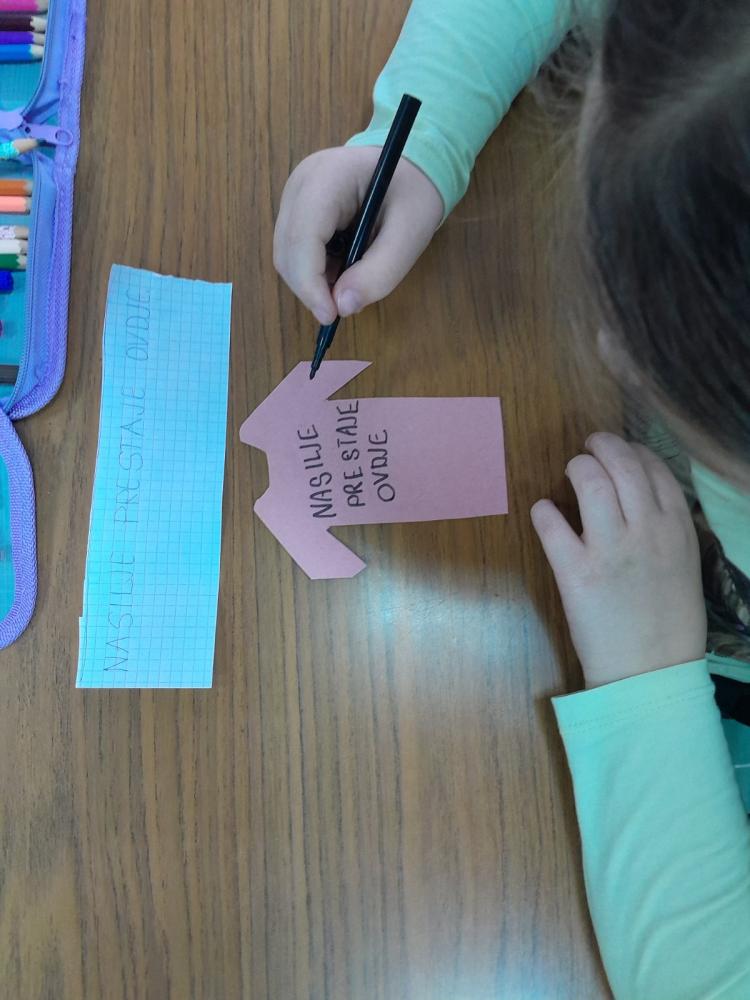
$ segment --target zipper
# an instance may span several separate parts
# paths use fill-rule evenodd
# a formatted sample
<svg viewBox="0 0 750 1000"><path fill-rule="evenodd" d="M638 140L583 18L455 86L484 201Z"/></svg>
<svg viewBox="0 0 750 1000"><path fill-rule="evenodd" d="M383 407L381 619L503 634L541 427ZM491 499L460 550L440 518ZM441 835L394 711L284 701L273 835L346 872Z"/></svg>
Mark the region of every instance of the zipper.
<svg viewBox="0 0 750 1000"><path fill-rule="evenodd" d="M46 89L52 48L47 43L41 64L39 78L33 94L23 107L6 111L0 111L0 129L12 130L18 127L21 122L25 122L26 117L32 114L44 119L49 117L53 107L59 100L58 93L39 108L35 106ZM54 22L59 4L58 0L51 0L48 15L48 25L47 38L53 38L55 29Z"/></svg>
<svg viewBox="0 0 750 1000"><path fill-rule="evenodd" d="M61 64L56 57L46 64L46 77L53 66L56 70L56 100L33 107L47 84L43 75L34 96L24 109L11 113L0 112L0 130L9 126L16 133L12 138L26 137L35 138L57 148L53 158L35 150L29 154L34 170L38 171L43 185L53 185L55 203L50 268L47 277L46 315L42 318L46 333L47 355L43 374L35 373L35 379L28 387L28 354L35 348L27 334L35 328L27 326L23 362L13 393L6 401L4 408L14 420L27 416L44 406L56 392L64 374L66 350L72 215L72 188L78 149L79 108L85 47L86 0L50 0L50 14L54 8L58 23L61 17L67 21L67 42ZM48 119L56 108L60 125L44 124L30 119L37 116ZM39 271L30 258L28 263L31 279Z"/></svg>
<svg viewBox="0 0 750 1000"><path fill-rule="evenodd" d="M11 543L14 575L14 587L13 602L7 614L0 622L0 649L5 648L24 631L33 613L36 598L37 584L36 559L36 524L33 476L29 460L9 418L0 411L0 454L7 467L9 490Z"/></svg>
<svg viewBox="0 0 750 1000"><path fill-rule="evenodd" d="M29 221L29 246L26 272L24 338L23 350L19 362L18 374L14 388L4 404L5 412L10 412L17 399L22 398L27 390L26 385L36 319L36 306L39 296L39 270L36 264L38 230L42 213L48 210L48 185L52 182L47 174L47 164L43 164L44 154L34 151L29 154L32 161L33 194ZM32 381L36 381L37 377L34 371Z"/></svg>
<svg viewBox="0 0 750 1000"><path fill-rule="evenodd" d="M5 404L5 408L8 412L19 395L23 395L22 390L26 377L31 349L33 325L35 275L34 262L39 213L39 198L32 197L32 205L31 216L29 220L29 232L27 268L27 279L25 291L26 303L24 326L24 339L23 350L19 364L18 375L13 389ZM40 190L38 154L32 156L32 167L33 191L38 194Z"/></svg>
<svg viewBox="0 0 750 1000"><path fill-rule="evenodd" d="M50 53L46 45L42 61L39 78L34 93L23 109L22 113L24 116L33 110L34 106L45 86L47 71L49 62L48 55ZM57 0L50 0L47 15L47 38L52 38L56 36L54 34L57 9L59 5Z"/></svg>
<svg viewBox="0 0 750 1000"><path fill-rule="evenodd" d="M0 456L5 461L9 480L11 541L13 555L14 593L12 608L0 622L0 650L22 634L33 612L36 594L36 534L33 478L29 461L10 420L19 419L44 406L58 389L65 365L73 183L78 150L79 108L85 46L86 0L49 0L47 37L58 41L46 48L35 90L24 107L0 112L0 139L32 138L56 148L52 157L37 149L23 156L20 162L31 166L34 183L30 216L23 347L16 384L0 411ZM51 248L40 247L39 240L49 221ZM43 371L35 360L35 351L43 343ZM67 43L57 36L66 28ZM60 125L50 124L53 115ZM38 329L40 340L31 336Z"/></svg>
<svg viewBox="0 0 750 1000"><path fill-rule="evenodd" d="M12 391L3 404L3 409L9 413L15 402L25 394L25 385L34 328L34 304L37 297L38 279L35 266L36 241L41 205L44 199L41 187L48 182L46 177L41 177L42 168L39 159L45 155L37 150L33 150L23 156L31 158L33 187L35 194L32 198L29 220L29 246L26 272L27 278L25 293L26 302L23 351L19 363L18 375ZM38 139L46 144L67 146L73 144L73 136L69 131L56 126L42 125L27 121L23 116L18 115L18 124L12 133L8 133L10 138L30 137Z"/></svg>

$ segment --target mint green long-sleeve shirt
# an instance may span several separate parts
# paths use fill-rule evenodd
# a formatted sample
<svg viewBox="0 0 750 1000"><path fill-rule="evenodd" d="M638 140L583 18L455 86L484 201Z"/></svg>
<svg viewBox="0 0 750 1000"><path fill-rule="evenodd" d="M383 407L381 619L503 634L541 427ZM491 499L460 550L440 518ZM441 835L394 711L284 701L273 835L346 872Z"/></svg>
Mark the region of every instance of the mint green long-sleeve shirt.
<svg viewBox="0 0 750 1000"><path fill-rule="evenodd" d="M649 673L553 700L573 779L589 906L603 959L616 1000L750 1000L750 982L750 729L721 720L708 671L750 681L750 668L737 662L709 658ZM367 130L349 141L356 145L382 145L402 93L412 93L424 102L404 153L435 182L448 213L465 192L476 156L518 92L562 39L572 14L567 0L414 0L397 44L374 89L374 116ZM706 516L731 561L750 575L750 499L696 465L692 476Z"/></svg>
<svg viewBox="0 0 750 1000"><path fill-rule="evenodd" d="M407 92L421 99L422 105L403 153L429 176L442 195L447 215L466 191L477 155L519 92L563 38L571 17L569 0L414 0L397 43L374 88L374 115L366 131L351 138L348 145L383 145L402 95Z"/></svg>

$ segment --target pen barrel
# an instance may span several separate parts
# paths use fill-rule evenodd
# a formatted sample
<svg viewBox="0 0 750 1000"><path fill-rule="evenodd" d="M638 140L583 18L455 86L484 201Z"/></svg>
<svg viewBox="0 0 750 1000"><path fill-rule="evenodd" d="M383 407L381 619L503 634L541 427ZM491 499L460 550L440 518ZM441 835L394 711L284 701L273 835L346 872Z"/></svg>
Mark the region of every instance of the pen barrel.
<svg viewBox="0 0 750 1000"><path fill-rule="evenodd" d="M421 101L413 96L405 94L402 98L366 193L355 225L353 238L342 271L357 262L363 255L389 185L399 161L417 114L421 106Z"/></svg>
<svg viewBox="0 0 750 1000"><path fill-rule="evenodd" d="M337 316L333 323L321 327L318 334L313 361L313 366L316 370L332 342L337 328L341 319Z"/></svg>

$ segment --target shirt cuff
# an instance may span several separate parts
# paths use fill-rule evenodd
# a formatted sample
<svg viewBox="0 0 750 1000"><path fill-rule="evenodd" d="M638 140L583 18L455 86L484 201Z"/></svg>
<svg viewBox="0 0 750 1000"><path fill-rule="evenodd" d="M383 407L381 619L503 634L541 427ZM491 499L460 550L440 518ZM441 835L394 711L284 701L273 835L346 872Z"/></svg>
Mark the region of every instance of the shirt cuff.
<svg viewBox="0 0 750 1000"><path fill-rule="evenodd" d="M418 129L416 123L406 143L402 155L421 170L434 185L440 194L443 204L442 222L465 192L468 184L465 174L452 156L446 150L445 141L438 133L434 134L429 128ZM381 147L385 144L390 128L375 127L371 124L366 130L355 135L345 144L354 147L369 146Z"/></svg>
<svg viewBox="0 0 750 1000"><path fill-rule="evenodd" d="M562 737L590 734L594 735L604 728L611 728L663 712L691 700L713 697L714 685L710 678L707 662L705 658L633 676L588 690L569 695L554 697L552 701Z"/></svg>

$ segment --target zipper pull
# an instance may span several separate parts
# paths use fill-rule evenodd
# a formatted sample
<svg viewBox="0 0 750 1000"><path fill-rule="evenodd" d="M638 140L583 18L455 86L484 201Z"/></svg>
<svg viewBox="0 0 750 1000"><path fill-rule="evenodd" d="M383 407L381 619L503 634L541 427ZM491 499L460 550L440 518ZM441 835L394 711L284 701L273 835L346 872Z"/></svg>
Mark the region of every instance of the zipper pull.
<svg viewBox="0 0 750 1000"><path fill-rule="evenodd" d="M0 141L28 137L51 145L70 146L73 141L73 136L68 130L52 125L46 125L26 120L19 112L12 111L0 113ZM13 133L20 133L14 136Z"/></svg>
<svg viewBox="0 0 750 1000"><path fill-rule="evenodd" d="M73 141L73 136L68 130L52 125L43 125L20 118L18 128L24 135L50 145L70 146Z"/></svg>

